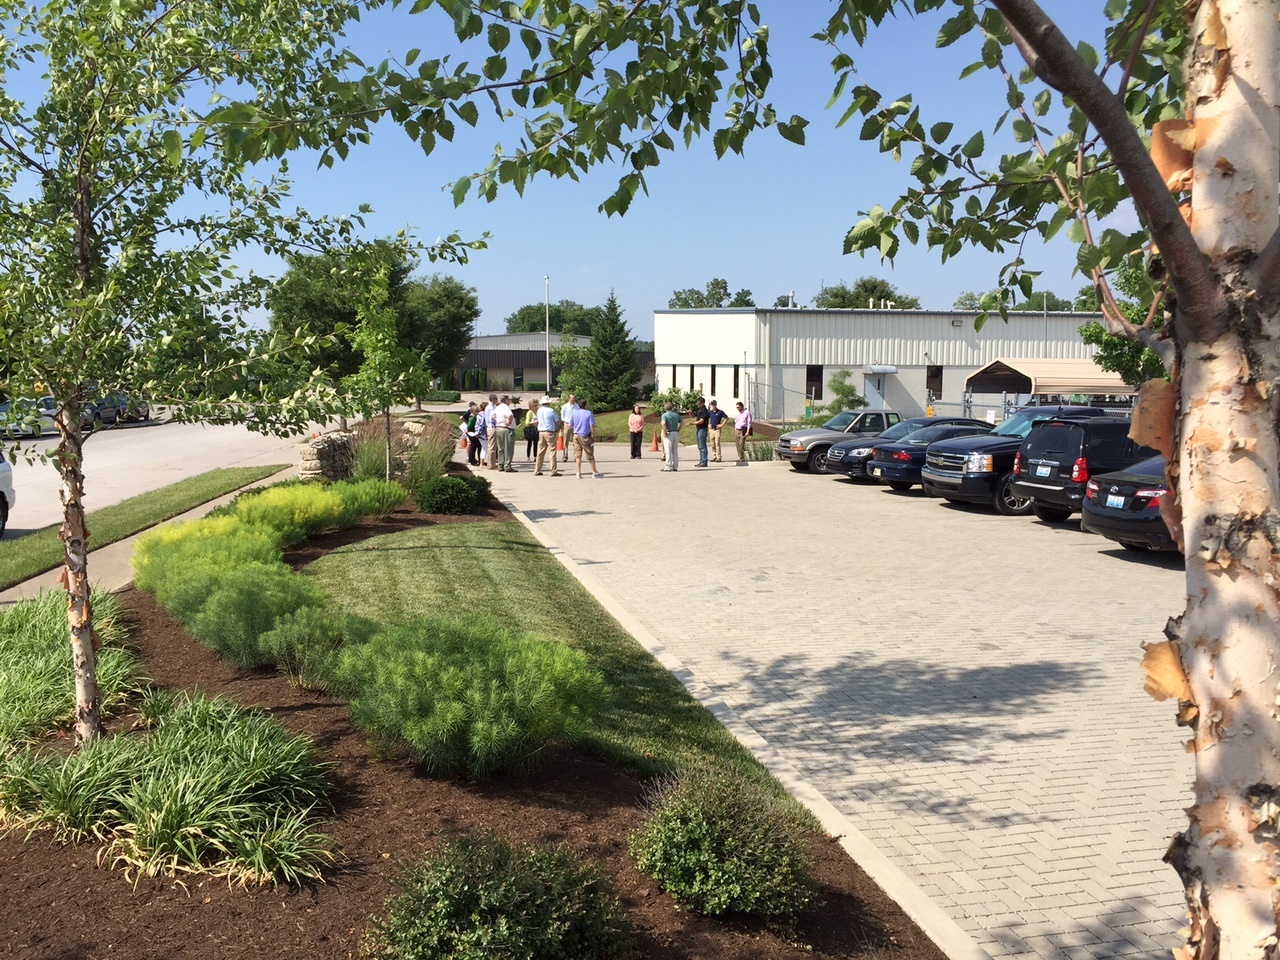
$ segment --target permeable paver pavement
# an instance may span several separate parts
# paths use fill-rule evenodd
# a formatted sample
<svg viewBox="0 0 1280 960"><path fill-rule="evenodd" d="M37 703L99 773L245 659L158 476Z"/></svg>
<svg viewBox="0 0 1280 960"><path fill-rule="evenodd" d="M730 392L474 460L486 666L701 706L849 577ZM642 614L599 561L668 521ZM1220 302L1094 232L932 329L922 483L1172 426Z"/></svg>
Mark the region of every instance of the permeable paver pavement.
<svg viewBox="0 0 1280 960"><path fill-rule="evenodd" d="M1142 691L1141 642L1160 638L1165 619L1182 608L1183 579L1177 563L1128 552L1071 524L1053 526L826 477L800 474L780 462L695 468L690 455L677 473L660 473L656 453L632 462L624 444L598 446L603 479L539 476L522 462L512 475L483 470L499 496L519 509L543 538L595 579L608 606L642 627L703 686L726 704L992 957L1059 958L1167 957L1182 921L1181 896L1174 872L1160 860L1188 802L1191 767L1169 705L1152 702Z"/></svg>

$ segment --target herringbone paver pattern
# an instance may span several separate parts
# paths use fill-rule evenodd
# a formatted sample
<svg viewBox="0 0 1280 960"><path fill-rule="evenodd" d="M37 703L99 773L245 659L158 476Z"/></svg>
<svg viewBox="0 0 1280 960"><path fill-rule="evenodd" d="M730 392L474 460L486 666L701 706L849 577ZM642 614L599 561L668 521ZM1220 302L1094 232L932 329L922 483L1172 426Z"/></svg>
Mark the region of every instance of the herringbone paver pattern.
<svg viewBox="0 0 1280 960"><path fill-rule="evenodd" d="M1182 821L1192 772L1169 706L1152 702L1142 691L1140 642L1159 638L1164 620L1182 607L1182 572L1174 563L1137 556L1079 530L949 506L920 496L796 473L784 464L720 465L659 475L657 458L629 462L623 449L601 444L603 480L488 473L499 495L518 506L546 537L594 574L626 613L637 618L701 681L726 702L995 958L1166 958L1181 924L1181 897L1174 873L1159 860Z"/></svg>

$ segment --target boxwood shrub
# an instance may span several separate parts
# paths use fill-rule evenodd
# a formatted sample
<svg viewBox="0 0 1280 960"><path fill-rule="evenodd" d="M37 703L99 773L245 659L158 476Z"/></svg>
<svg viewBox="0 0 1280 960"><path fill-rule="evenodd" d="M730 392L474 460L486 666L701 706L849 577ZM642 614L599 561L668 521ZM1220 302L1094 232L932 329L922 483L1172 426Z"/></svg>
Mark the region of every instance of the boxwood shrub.
<svg viewBox="0 0 1280 960"><path fill-rule="evenodd" d="M427 513L454 514L468 514L476 511L478 504L478 498L475 490L464 478L451 476L439 476L428 481L419 487L415 494L415 498L421 510Z"/></svg>

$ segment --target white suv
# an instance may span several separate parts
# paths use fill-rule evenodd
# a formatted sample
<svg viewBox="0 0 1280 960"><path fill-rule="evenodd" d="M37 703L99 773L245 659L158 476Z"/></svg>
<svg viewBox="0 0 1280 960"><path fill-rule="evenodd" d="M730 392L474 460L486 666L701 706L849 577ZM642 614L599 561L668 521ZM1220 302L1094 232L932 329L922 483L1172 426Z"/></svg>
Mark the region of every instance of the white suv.
<svg viewBox="0 0 1280 960"><path fill-rule="evenodd" d="M0 459L0 537L4 533L7 523L9 513L15 502L15 498L12 480L12 467L6 459Z"/></svg>

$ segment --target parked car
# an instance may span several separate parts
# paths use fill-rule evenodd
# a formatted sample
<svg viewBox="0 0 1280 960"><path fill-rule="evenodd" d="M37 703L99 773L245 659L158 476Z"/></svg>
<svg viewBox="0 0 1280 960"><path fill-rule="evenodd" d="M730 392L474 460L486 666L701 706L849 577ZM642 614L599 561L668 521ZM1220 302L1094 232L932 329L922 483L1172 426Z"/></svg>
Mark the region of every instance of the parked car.
<svg viewBox="0 0 1280 960"><path fill-rule="evenodd" d="M878 442L874 445L867 471L870 476L884 482L893 490L906 491L921 482L921 470L925 462L927 449L935 441L990 433L991 425L945 424L924 427L909 434L899 441L887 443Z"/></svg>
<svg viewBox="0 0 1280 960"><path fill-rule="evenodd" d="M929 448L921 477L926 494L943 498L950 502L966 502L988 504L1004 515L1024 515L1031 511L1031 500L1015 492L1012 488L1014 458L1024 439L1036 423L1051 419L1099 417L1107 416L1106 410L1096 407L1055 405L1026 407L1013 414L987 435L939 441Z"/></svg>
<svg viewBox="0 0 1280 960"><path fill-rule="evenodd" d="M1088 481L1082 506L1081 527L1085 531L1102 535L1131 550L1176 551L1178 547L1160 514L1159 507L1161 498L1170 495L1163 456L1157 455L1119 471L1098 475Z"/></svg>
<svg viewBox="0 0 1280 960"><path fill-rule="evenodd" d="M45 397L38 400L22 398L0 402L0 434L7 438L28 437L39 437L45 433L56 430L55 418L57 409L52 397Z"/></svg>
<svg viewBox="0 0 1280 960"><path fill-rule="evenodd" d="M852 479L868 479L867 466L870 461L872 450L876 443L899 441L911 433L924 427L954 423L982 427L989 430L991 425L979 420L967 418L943 416L906 418L874 437L845 440L832 444L827 453L827 472L841 474Z"/></svg>
<svg viewBox="0 0 1280 960"><path fill-rule="evenodd" d="M113 425L119 423L145 421L150 419L149 404L125 392L116 392L105 396L94 404L100 423Z"/></svg>
<svg viewBox="0 0 1280 960"><path fill-rule="evenodd" d="M7 460L0 459L0 537L5 531L9 514L15 503L15 497L12 479L12 468Z"/></svg>
<svg viewBox="0 0 1280 960"><path fill-rule="evenodd" d="M1080 509L1091 474L1121 470L1154 455L1157 451L1138 444L1129 438L1130 421L1111 418L1083 419L1049 420L1035 426L1024 440L1015 457L1012 488L1015 494L1029 498L1035 517L1047 522L1063 522Z"/></svg>
<svg viewBox="0 0 1280 960"><path fill-rule="evenodd" d="M841 411L821 426L785 433L779 437L777 451L780 458L790 462L794 468L822 473L827 472L827 453L832 444L840 440L879 435L902 419L898 413L890 411Z"/></svg>

